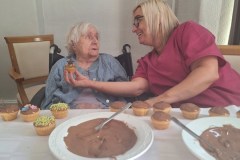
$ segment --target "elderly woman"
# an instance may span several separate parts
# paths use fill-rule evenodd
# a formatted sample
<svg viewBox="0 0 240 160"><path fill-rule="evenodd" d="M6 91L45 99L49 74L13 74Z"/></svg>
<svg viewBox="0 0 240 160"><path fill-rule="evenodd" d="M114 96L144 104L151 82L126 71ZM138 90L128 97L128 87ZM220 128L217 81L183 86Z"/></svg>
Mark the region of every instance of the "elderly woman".
<svg viewBox="0 0 240 160"><path fill-rule="evenodd" d="M139 43L145 45L153 47L152 51L147 54L138 61L138 66L131 82L102 82L90 80L83 76L77 79L72 78L68 82L74 86L89 87L105 93L116 94L124 96L136 96L148 91L156 96L145 101L151 105L157 102L165 102L173 104L174 107L178 107L183 103L189 102L204 107L212 107L214 106L221 107L234 104L240 106L240 75L232 69L230 65L224 58L216 46L214 35L205 28L194 22L190 21L180 24L177 18L164 0L146 0L135 7L133 11L134 22L132 31L137 35Z"/></svg>
<svg viewBox="0 0 240 160"><path fill-rule="evenodd" d="M127 76L125 71L119 62L115 58L108 54L103 53L99 53L99 34L96 27L92 24L83 22L73 26L68 34L66 43L68 43L66 47L69 52L69 57L58 60L52 68L48 78L47 83L45 94L45 98L42 105L42 109L48 109L51 104L55 101L59 101L64 102L69 104L71 108L104 108L108 107L108 103L118 100L125 100L122 98L118 98L111 95L105 94L96 90L89 88L74 87L66 82L69 76L73 76L73 74L75 73L68 73L64 68L64 67L70 59L75 64L77 72L82 74L90 80L95 81L127 81ZM74 75L75 76L77 79L77 75Z"/></svg>

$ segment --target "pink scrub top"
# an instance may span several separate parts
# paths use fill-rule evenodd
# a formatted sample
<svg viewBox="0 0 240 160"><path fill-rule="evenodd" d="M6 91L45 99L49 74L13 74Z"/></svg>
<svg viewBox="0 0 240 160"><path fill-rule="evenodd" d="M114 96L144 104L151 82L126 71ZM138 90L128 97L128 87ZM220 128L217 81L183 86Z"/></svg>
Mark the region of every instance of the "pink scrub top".
<svg viewBox="0 0 240 160"><path fill-rule="evenodd" d="M188 76L189 73L191 72L190 67L193 62L203 57L208 56L214 56L218 57L219 70L219 74L220 78L216 81L207 89L198 95L187 100L177 103L173 104L174 107L179 107L180 104L188 102L197 104L201 107L210 107L217 106L222 107L233 104L240 106L240 75L236 71L232 69L230 65L224 58L217 47L215 43L215 39L214 35L205 28L192 21L188 21L176 27L171 35L168 40L160 55L158 56L154 50L138 60L138 66L134 75L133 78L141 77L146 79L149 83L150 90L156 97L179 83Z"/></svg>

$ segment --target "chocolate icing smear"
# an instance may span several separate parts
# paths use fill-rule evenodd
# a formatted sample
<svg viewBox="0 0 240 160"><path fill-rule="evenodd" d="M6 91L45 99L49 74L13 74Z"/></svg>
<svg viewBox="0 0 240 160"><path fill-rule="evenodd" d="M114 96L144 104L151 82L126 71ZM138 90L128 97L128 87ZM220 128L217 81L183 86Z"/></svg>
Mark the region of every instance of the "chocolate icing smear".
<svg viewBox="0 0 240 160"><path fill-rule="evenodd" d="M133 129L129 128L124 122L117 120L112 120L105 125L99 132L95 131L94 128L103 121L106 119L104 118L98 118L81 123L75 126L70 127L68 130L68 136L64 137L64 141L66 145L68 150L73 153L84 157L95 158L100 158L109 157L114 158L115 156L123 154L134 146L137 140L137 137Z"/></svg>
<svg viewBox="0 0 240 160"><path fill-rule="evenodd" d="M200 135L201 139L204 139L201 141L200 139L200 145L210 154L218 160L240 160L240 129L236 128L231 125L223 125L223 127L216 127L210 128L206 130ZM208 144L205 143L207 140ZM207 145L210 144L211 146Z"/></svg>

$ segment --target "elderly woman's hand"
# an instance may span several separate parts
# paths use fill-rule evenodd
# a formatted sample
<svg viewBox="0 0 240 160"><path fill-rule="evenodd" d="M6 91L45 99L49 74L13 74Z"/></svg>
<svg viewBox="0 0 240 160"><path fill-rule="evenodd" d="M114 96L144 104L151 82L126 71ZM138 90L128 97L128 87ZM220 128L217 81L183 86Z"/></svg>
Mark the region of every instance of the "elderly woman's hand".
<svg viewBox="0 0 240 160"><path fill-rule="evenodd" d="M91 80L90 80L86 77L82 75L76 70L74 73L71 73L67 71L64 71L64 78L66 82L73 86L78 87L89 87L90 85Z"/></svg>

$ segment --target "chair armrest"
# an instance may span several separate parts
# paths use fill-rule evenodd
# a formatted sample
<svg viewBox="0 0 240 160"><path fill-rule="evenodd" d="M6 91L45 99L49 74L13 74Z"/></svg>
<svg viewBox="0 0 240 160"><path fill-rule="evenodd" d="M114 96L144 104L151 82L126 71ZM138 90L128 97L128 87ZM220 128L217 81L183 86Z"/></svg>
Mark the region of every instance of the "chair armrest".
<svg viewBox="0 0 240 160"><path fill-rule="evenodd" d="M14 71L13 67L9 72L9 76L16 81L20 81L24 80L24 77L20 74Z"/></svg>

